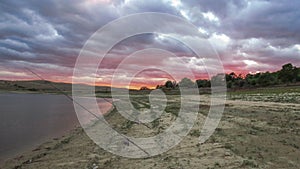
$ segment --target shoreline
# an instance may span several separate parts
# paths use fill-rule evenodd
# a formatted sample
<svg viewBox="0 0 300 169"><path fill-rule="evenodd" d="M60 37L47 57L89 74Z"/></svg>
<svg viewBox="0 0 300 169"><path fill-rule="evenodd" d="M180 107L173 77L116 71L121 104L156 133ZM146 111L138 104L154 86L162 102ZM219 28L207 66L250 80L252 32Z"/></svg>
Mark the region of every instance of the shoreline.
<svg viewBox="0 0 300 169"><path fill-rule="evenodd" d="M75 136L76 135L80 135L85 134L84 128L82 128L81 124L78 124L72 129L61 136L48 139L46 141L27 150L23 151L12 157L9 157L0 161L0 168L4 167L9 166L12 164L15 165L14 168L17 168L25 164L27 164L39 157L45 155L45 152L38 152L44 149L47 151L51 149L51 147L55 149L55 147L58 147L63 144L67 144L71 138ZM112 106L103 116L108 118L114 113L115 107L112 103ZM91 126L97 123L98 122L94 122Z"/></svg>
<svg viewBox="0 0 300 169"><path fill-rule="evenodd" d="M92 169L97 168L114 169L123 168L127 169L185 168L299 168L300 165L297 158L300 154L299 149L300 145L298 141L300 137L298 133L300 114L299 116L300 104L294 103L281 103L269 101L259 101L227 100L225 110L218 127L210 138L204 144L199 144L199 128L201 128L209 111L209 96L207 94L200 102L201 109L198 114L198 118L190 132L178 145L166 152L152 157L139 159L132 159L115 155L108 152L98 146L85 134L84 129L80 127L75 129L67 135L56 140L51 140L41 145L36 149L21 156L7 161L3 168L42 169L53 168L60 169L70 169L79 168ZM108 122L114 129L128 136L136 137L157 135L161 130L164 130L176 119L173 112L178 104L176 100L175 96L170 96L172 106L169 112L163 113L158 123L148 123L150 129L142 125L135 123L130 123L114 110L105 115ZM142 98L135 98L144 103ZM294 125L284 125L288 122ZM143 106L142 103L137 106Z"/></svg>
<svg viewBox="0 0 300 169"><path fill-rule="evenodd" d="M37 144L34 145L36 146L29 146L24 148L16 153L11 153L15 155L8 155L2 159L0 159L0 167L6 163L6 162L10 160L19 158L20 157L29 152L32 152L37 150L42 145L52 141L59 140L65 137L68 137L74 131L81 128L81 126L79 125L75 125L73 129L70 130L65 132L65 133L61 135L56 137L52 137L48 139L41 141L41 143Z"/></svg>
<svg viewBox="0 0 300 169"><path fill-rule="evenodd" d="M49 136L49 138L42 138L37 140L26 146L25 146L18 150L14 150L10 152L12 153L8 153L2 157L1 156L0 163L0 168L6 164L7 162L15 159L19 159L25 155L23 154L29 154L33 152L38 150L39 148L40 147L50 142L54 142L61 139L71 137L74 133L74 131L82 130L81 124L80 123L78 119L78 117L76 117L77 119L77 124L75 124L73 128L72 126L71 129L65 131L55 136ZM48 93L24 92L12 91L14 92L4 91L0 91L0 95L11 94L17 94L15 95L22 94L27 94L48 95L58 95L55 93ZM108 111L107 110L105 114L104 112L104 117L108 115L114 108L113 104L107 100L102 98L96 98L98 99L102 99L110 104L111 104L111 106ZM75 116L77 116L76 114L75 112Z"/></svg>
<svg viewBox="0 0 300 169"><path fill-rule="evenodd" d="M65 141L63 140L67 140L73 136L73 135L81 130L83 130L80 125L78 126L76 126L71 130L67 132L63 135L62 136L49 139L46 141L36 146L34 147L36 148L30 148L30 150L27 150L19 153L16 156L7 158L4 160L0 162L0 168L10 166L13 162L14 164L14 168L17 168L22 165L28 163L37 157L41 156L40 155L35 153L39 151L44 147L46 147L46 149L49 149L51 146L62 143Z"/></svg>

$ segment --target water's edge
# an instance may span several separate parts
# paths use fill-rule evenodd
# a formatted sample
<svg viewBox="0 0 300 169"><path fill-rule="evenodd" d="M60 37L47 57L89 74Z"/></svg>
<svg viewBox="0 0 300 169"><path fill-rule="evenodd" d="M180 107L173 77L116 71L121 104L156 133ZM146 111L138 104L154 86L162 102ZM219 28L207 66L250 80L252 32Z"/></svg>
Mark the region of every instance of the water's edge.
<svg viewBox="0 0 300 169"><path fill-rule="evenodd" d="M75 113L69 118L73 118L73 122L72 123L74 122L74 117L76 117L76 121L73 126L62 132L61 131L54 135L47 136L46 138L42 138L38 139L33 142L30 142L30 145L22 146L19 150L15 150L7 154L3 154L2 155L3 151L1 153L0 164L2 165L6 161L10 159L16 158L27 152L30 152L47 142L59 139L63 137L67 137L71 135L74 131L80 128L81 128L81 126L77 118L76 113ZM16 95L16 97L25 97L25 101L27 99L25 95L29 96L29 99L33 94L34 96L35 97L49 97L47 96L53 97L51 96L60 97L64 97L64 99L66 99L65 97L66 96L54 94L56 95L48 94L35 94L21 93L15 94L17 93L0 93L0 103L1 101L1 96L8 96L13 97L10 95ZM104 116L108 115L113 109L114 109L113 104L108 111L104 113ZM69 100L67 104L71 104L72 107L73 103ZM1 117L5 115L1 115L0 113ZM3 133L0 134L3 135ZM69 115L71 114L66 114Z"/></svg>

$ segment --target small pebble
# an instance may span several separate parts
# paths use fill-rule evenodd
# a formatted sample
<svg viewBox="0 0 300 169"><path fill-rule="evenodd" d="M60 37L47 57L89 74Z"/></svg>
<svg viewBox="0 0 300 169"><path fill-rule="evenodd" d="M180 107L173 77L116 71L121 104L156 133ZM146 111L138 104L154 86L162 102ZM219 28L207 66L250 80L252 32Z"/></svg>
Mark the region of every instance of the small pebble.
<svg viewBox="0 0 300 169"><path fill-rule="evenodd" d="M227 152L225 152L225 156L231 156L231 153Z"/></svg>
<svg viewBox="0 0 300 169"><path fill-rule="evenodd" d="M93 169L98 169L98 167L94 162L93 165Z"/></svg>

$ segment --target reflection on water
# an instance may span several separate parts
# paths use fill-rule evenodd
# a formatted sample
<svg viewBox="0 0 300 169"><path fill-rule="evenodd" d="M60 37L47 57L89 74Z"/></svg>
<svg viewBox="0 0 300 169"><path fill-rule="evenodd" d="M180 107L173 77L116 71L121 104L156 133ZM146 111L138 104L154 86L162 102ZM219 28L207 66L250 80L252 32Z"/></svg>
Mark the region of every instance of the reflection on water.
<svg viewBox="0 0 300 169"><path fill-rule="evenodd" d="M87 127L91 125L96 121L99 121L101 114L105 114L105 113L110 111L112 107L111 103L111 99L109 99L97 98L95 101L95 98L83 97L78 97L80 98L76 98L76 102L75 106L77 107L76 112L80 123L83 128Z"/></svg>
<svg viewBox="0 0 300 169"><path fill-rule="evenodd" d="M62 95L38 94L0 94L0 161L9 157L16 156L18 153L32 149L38 145L52 138L59 137L65 134L79 124L72 102ZM97 99L101 112L105 112L111 108L111 104L102 99Z"/></svg>

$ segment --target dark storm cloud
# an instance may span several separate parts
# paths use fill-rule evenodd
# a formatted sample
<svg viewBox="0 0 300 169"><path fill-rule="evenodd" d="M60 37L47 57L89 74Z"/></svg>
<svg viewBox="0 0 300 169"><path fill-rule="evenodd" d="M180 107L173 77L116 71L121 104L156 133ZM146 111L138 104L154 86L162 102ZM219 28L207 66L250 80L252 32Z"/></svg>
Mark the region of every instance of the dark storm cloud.
<svg viewBox="0 0 300 169"><path fill-rule="evenodd" d="M128 38L123 40L114 46L114 48L108 53L111 54L128 55L139 50L145 49L148 48L157 48L165 50L181 55L181 54L188 55L193 55L193 54L190 49L181 42L173 38L166 35L155 33L146 33L148 34L143 34L132 36Z"/></svg>
<svg viewBox="0 0 300 169"><path fill-rule="evenodd" d="M53 71L55 75L64 74L63 70L72 68L83 45L94 32L111 21L125 15L141 12L161 12L175 15L186 19L205 31L206 36L214 42L217 49L225 66L233 71L235 67L246 71L255 70L255 65L247 65L245 60L250 60L255 62L259 68L263 65L268 69L280 66L286 62L292 62L300 66L299 48L296 44L300 44L300 9L300 1L296 0L285 1L279 0L220 0L216 1L206 0L173 1L167 0L144 1L140 0L85 0L50 0L46 1L34 0L19 1L14 0L0 2L0 54L1 66L12 71L12 67L19 68L23 65L34 66L38 68L44 68L48 71ZM152 34L130 38L116 45L106 59L107 68L115 67L122 57L135 51L150 47L159 47L183 56L188 55L189 51L182 43ZM165 27L169 30L177 30L177 35L186 35L185 27L176 23L168 23L160 27ZM103 37L104 40L111 40L115 37ZM142 26L137 23L132 23L133 26ZM153 20L145 20L145 22L156 22Z"/></svg>
<svg viewBox="0 0 300 169"><path fill-rule="evenodd" d="M255 37L268 38L295 38L299 39L300 23L299 16L300 18L300 13L299 9L300 5L300 1L296 0L285 1L279 0L220 0L216 1L204 0L194 0L190 1L182 1L187 7L196 11L207 12L211 12L217 16L220 20L221 24L217 31L225 33L233 38L239 38L243 39ZM201 19L201 15L197 17Z"/></svg>
<svg viewBox="0 0 300 169"><path fill-rule="evenodd" d="M210 35L210 39L214 33L220 35L224 34L230 38L226 48L221 49L217 49L225 66L229 70L255 71L256 69L265 70L273 70L280 69L281 65L290 62L298 66L300 65L300 49L295 45L300 44L300 16L299 6L300 8L300 1L294 0L289 1L273 0L222 0L218 1L202 0L194 0L190 1L183 1L184 6L194 11L190 16L195 19L191 20L197 25L205 29ZM202 13L206 13L210 12L218 18L219 22L218 25L205 19ZM215 46L219 46L224 43L220 39L220 43L214 40ZM255 64L244 64L249 60L255 62L247 62L250 63L257 63Z"/></svg>
<svg viewBox="0 0 300 169"><path fill-rule="evenodd" d="M104 3L88 4L87 1L72 0L62 1L58 0L44 1L38 1L30 0L28 1L13 1L1 2L0 11L0 28L1 32L0 36L1 40L0 42L2 49L0 52L2 61L8 59L14 60L19 59L22 54L25 62L27 58L29 62L40 62L44 60L46 64L48 58L50 63L54 60L61 60L59 59L52 59L53 55L57 57L74 57L73 62L78 54L78 48L80 49L91 34L93 33L102 26L116 18L120 17L121 13L124 15L131 13L150 11L165 12L171 11L173 9L164 4L160 1L145 3L141 1L138 1L127 3L121 1L118 3ZM26 45L26 52L24 49L20 49L20 44ZM46 60L46 58L40 59L41 55L50 55ZM28 57L25 55L35 55L36 59L30 59L33 57Z"/></svg>
<svg viewBox="0 0 300 169"><path fill-rule="evenodd" d="M275 39L283 38L296 40L299 44L300 35L299 37L300 25L300 19L299 21L300 14L299 10L300 2L296 0L290 1L254 1L248 4L247 6L237 13L238 15L224 20L224 26L228 29L227 33L232 35L233 37L242 38L249 38L254 37L258 38Z"/></svg>
<svg viewBox="0 0 300 169"><path fill-rule="evenodd" d="M200 11L204 12L208 12L210 11L217 15L218 17L223 18L229 17L230 15L235 13L240 10L246 7L247 5L247 0L220 0L216 1L204 0L192 0L190 1L182 1L184 2L191 8L195 7L199 9Z"/></svg>
<svg viewBox="0 0 300 169"><path fill-rule="evenodd" d="M126 15L127 14L137 13L144 12L156 12L172 14L178 14L178 11L171 6L170 7L170 2L169 2L162 0L153 0L149 1L135 0L132 0L128 1L123 1L118 3L117 7L119 7L121 12Z"/></svg>
<svg viewBox="0 0 300 169"><path fill-rule="evenodd" d="M16 66L16 61L24 61L24 64L29 63L36 63L43 64L44 67L51 66L52 64L64 67L72 67L79 52L79 50L90 35L95 31L108 22L118 17L117 13L113 12L111 5L101 7L100 4L94 6L85 4L83 1L71 1L11 1L1 2L0 11L0 42L1 46L0 51L0 56L1 62L5 62L7 65Z"/></svg>

